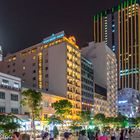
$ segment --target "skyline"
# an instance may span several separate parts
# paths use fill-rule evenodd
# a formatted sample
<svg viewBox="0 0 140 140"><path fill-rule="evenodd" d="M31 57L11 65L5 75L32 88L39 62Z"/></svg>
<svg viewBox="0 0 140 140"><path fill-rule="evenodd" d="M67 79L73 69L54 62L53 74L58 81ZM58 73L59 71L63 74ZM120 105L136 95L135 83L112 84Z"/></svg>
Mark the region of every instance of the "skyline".
<svg viewBox="0 0 140 140"><path fill-rule="evenodd" d="M30 0L30 2L20 2L16 0L14 2L1 0L0 11L0 31L1 29L0 36L0 44L2 45L4 52L4 54L11 53L15 52L28 47L32 45L36 44L42 41L42 39L52 34L60 31L65 30L66 33L70 35L74 35L76 37L78 45L81 47L88 42L93 40L92 39L93 35L92 34L93 26L92 28L93 20L93 16L100 11L110 8L118 3L114 0L115 1L107 0L104 4L101 0L95 1L90 0L85 2L82 2L79 0L71 2L67 8L67 4L68 3L63 0L59 1L60 2L52 1L47 1L43 0L42 3L36 1Z"/></svg>

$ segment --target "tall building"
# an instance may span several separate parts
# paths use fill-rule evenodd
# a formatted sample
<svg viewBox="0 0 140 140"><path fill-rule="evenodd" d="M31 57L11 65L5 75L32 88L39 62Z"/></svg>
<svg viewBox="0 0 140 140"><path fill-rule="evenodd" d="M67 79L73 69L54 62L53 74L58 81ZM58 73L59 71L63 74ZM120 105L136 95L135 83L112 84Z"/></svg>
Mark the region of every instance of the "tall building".
<svg viewBox="0 0 140 140"><path fill-rule="evenodd" d="M40 43L28 48L7 56L4 59L4 65L5 63L4 70L5 72L19 77L22 79L23 86L28 87L39 89L46 92L47 91L58 96L65 97L71 101L73 105L74 109L73 107L72 111L74 114L78 114L81 109L81 56L79 48L76 44L76 40L73 36L67 37L66 36L64 32L65 31L63 31L56 34L52 34L52 35L46 38Z"/></svg>
<svg viewBox="0 0 140 140"><path fill-rule="evenodd" d="M112 50L112 51L116 53L118 64L118 78L119 83L118 87L119 89L128 88L132 88L140 91L140 26L140 1L138 0L124 0L124 2L121 2L118 6L114 7L111 9L101 12L94 16L94 21L93 25L94 29L94 41L97 42L105 41L108 47L109 46Z"/></svg>
<svg viewBox="0 0 140 140"><path fill-rule="evenodd" d="M117 114L117 78L117 63L115 54L111 51L111 49L104 43L106 42L98 43L90 42L88 46L84 48L82 48L82 55L88 59L93 63L94 67L95 83L102 86L103 87L107 89L107 93L108 109L108 115L111 116L116 116Z"/></svg>
<svg viewBox="0 0 140 140"><path fill-rule="evenodd" d="M9 113L20 114L22 113L20 104L21 98L21 93L20 95L21 87L21 80L20 78L5 74L0 72L0 113Z"/></svg>
<svg viewBox="0 0 140 140"><path fill-rule="evenodd" d="M81 85L82 89L82 109L83 111L88 110L90 111L93 107L94 103L94 77L93 66L92 62L91 62L87 59L82 56L81 57L81 76L82 80L81 78L82 87Z"/></svg>
<svg viewBox="0 0 140 140"><path fill-rule="evenodd" d="M1 62L3 58L2 47L0 45L0 62Z"/></svg>

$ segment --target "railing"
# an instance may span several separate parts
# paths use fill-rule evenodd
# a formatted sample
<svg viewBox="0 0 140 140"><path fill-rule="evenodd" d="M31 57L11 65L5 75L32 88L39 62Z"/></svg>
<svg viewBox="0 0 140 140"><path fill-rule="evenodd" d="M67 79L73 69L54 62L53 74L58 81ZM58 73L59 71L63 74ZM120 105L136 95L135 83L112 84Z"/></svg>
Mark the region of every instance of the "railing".
<svg viewBox="0 0 140 140"><path fill-rule="evenodd" d="M0 88L11 90L17 91L21 91L21 89L13 87L6 85L0 84Z"/></svg>

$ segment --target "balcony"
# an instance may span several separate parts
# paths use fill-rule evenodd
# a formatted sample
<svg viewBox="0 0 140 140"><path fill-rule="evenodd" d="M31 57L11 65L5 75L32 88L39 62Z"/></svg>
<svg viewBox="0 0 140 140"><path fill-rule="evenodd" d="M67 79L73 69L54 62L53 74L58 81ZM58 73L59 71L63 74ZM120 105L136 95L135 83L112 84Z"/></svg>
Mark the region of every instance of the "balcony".
<svg viewBox="0 0 140 140"><path fill-rule="evenodd" d="M0 88L10 90L17 91L21 91L21 89L20 89L6 85L4 85L0 84Z"/></svg>

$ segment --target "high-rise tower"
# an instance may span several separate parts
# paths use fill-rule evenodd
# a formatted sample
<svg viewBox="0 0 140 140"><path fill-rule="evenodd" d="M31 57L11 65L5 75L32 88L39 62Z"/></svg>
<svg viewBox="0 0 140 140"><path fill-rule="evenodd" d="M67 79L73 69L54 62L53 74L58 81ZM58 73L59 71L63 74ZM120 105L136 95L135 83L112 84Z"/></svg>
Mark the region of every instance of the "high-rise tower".
<svg viewBox="0 0 140 140"><path fill-rule="evenodd" d="M122 2L117 6L103 12L99 13L98 14L94 16L94 25L93 23L94 31L94 41L97 42L105 41L108 47L109 46L112 50L112 51L116 53L118 64L118 79L119 83L118 85L120 89L127 88L132 88L136 89L140 91L140 4L139 6L140 2L139 0L124 0L126 1Z"/></svg>

